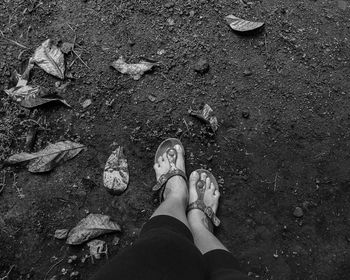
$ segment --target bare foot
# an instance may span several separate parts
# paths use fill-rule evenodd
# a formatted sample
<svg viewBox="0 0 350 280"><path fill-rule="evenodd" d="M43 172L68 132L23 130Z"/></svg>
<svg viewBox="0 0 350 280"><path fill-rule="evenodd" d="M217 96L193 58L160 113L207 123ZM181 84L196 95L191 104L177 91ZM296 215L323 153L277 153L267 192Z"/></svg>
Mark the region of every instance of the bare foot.
<svg viewBox="0 0 350 280"><path fill-rule="evenodd" d="M207 183L205 185L204 201L205 205L211 207L215 214L217 210L219 201L220 193L218 189L217 191L214 185L209 178L205 173L201 173L201 180ZM211 222L208 218L204 213L204 212L198 209L194 209L189 211L187 216L189 223L191 227L199 227L197 226L203 227L203 226L207 229L211 231L213 230L213 226ZM191 174L189 181L189 203L192 203L198 199L198 195L196 189L196 183L200 180L198 172L194 171Z"/></svg>
<svg viewBox="0 0 350 280"><path fill-rule="evenodd" d="M188 193L186 181L180 176L175 176L170 178L166 184L165 190L163 196L164 200L170 194L178 195L187 199L188 197ZM166 173L169 171L170 165L166 153L158 158L157 163L154 164L154 169L156 174L157 181L161 175ZM174 147L177 152L176 167L186 173L185 166L184 156L184 152L179 144L174 146Z"/></svg>

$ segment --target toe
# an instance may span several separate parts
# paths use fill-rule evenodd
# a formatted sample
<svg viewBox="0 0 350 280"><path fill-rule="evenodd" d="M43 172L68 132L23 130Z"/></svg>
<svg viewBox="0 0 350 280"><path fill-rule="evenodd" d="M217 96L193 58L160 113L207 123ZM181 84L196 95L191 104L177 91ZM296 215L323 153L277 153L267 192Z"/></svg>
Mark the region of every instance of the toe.
<svg viewBox="0 0 350 280"><path fill-rule="evenodd" d="M158 163L159 165L163 163L164 159L163 160L163 156L160 156L158 159Z"/></svg>
<svg viewBox="0 0 350 280"><path fill-rule="evenodd" d="M197 182L199 179L199 175L197 171L193 171L190 176L189 182L190 180L190 186L195 186Z"/></svg>
<svg viewBox="0 0 350 280"><path fill-rule="evenodd" d="M183 151L182 147L178 144L177 143L174 147L177 152L179 157L182 156L183 158Z"/></svg>
<svg viewBox="0 0 350 280"><path fill-rule="evenodd" d="M209 177L207 177L205 183L206 181L206 188L207 190L211 190L211 182Z"/></svg>
<svg viewBox="0 0 350 280"><path fill-rule="evenodd" d="M214 194L216 190L215 185L213 183L209 183L210 187L209 188L210 193L214 195Z"/></svg>
<svg viewBox="0 0 350 280"><path fill-rule="evenodd" d="M200 178L201 176L201 181L202 179L205 183L206 179L207 176L205 172L202 172Z"/></svg>

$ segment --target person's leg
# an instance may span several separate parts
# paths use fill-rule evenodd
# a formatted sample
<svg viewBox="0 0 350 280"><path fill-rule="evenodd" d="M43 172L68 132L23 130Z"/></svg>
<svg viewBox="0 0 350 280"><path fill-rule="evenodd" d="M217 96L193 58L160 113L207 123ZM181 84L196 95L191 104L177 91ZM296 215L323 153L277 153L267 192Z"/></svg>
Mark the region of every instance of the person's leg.
<svg viewBox="0 0 350 280"><path fill-rule="evenodd" d="M186 181L181 176L175 176L170 178L166 184L165 189L163 196L164 200L161 204L155 211L151 217L152 218L161 215L167 215L175 218L179 220L183 223L189 228L189 226L186 215L186 208L188 204L188 190ZM170 167L169 162L166 156L165 152L161 157L158 158L158 163L154 164L154 169L156 173L156 177L158 181L160 176L168 171ZM185 172L185 168L184 153L180 145L175 145L178 157L176 163L176 167L181 170Z"/></svg>
<svg viewBox="0 0 350 280"><path fill-rule="evenodd" d="M200 251L204 254L210 251L217 249L228 250L215 236L212 231L212 227L211 223L207 218L203 211L198 209L194 209L189 211L187 216L194 239L195 244ZM210 181L209 176L207 179L206 173L201 173L202 180L206 182L206 191L204 197L204 202L206 206L210 206L216 214L218 206L219 199L220 195L219 191L215 189L214 185ZM189 203L197 200L198 196L195 187L199 179L199 175L196 171L191 174L189 181Z"/></svg>
<svg viewBox="0 0 350 280"><path fill-rule="evenodd" d="M139 280L175 280L179 279L186 280L200 280L207 279L208 272L201 252L197 249L193 242L193 237L190 230L186 215L186 209L188 202L188 191L186 183L180 176L174 176L167 182L163 196L164 200L154 213L151 218L142 228L139 239L132 246L125 249L111 260L108 265L101 269L91 280L114 280L118 279ZM169 170L169 162L164 154L154 166L157 178ZM176 163L177 168L185 171L183 152L180 146L175 146L178 156Z"/></svg>
<svg viewBox="0 0 350 280"><path fill-rule="evenodd" d="M226 280L250 279L241 272L237 261L224 245L217 239L213 233L213 226L202 210L197 209L193 209L188 212L187 216L195 244L202 254L210 273L210 280ZM206 187L203 200L204 200L205 205L211 207L214 212L216 213L218 206L220 193L204 172L200 175L195 170L191 175L189 181L189 204L195 201L199 198L196 189L196 184L200 179L206 182Z"/></svg>

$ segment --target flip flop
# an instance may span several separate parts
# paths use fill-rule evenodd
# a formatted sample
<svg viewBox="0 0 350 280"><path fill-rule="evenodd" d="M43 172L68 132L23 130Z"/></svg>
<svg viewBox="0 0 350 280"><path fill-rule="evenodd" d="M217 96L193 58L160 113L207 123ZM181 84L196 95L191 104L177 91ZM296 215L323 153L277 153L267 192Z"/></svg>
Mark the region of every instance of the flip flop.
<svg viewBox="0 0 350 280"><path fill-rule="evenodd" d="M201 179L200 179L199 179L196 185L196 189L198 197L199 198L195 201L189 204L187 208L187 212L188 212L194 209L198 209L205 213L205 214L212 223L213 225L217 227L220 225L220 221L213 210L210 206L205 205L204 200L204 196L206 189L206 182ZM195 171L199 174L199 178L200 178L201 178L201 174L204 173L209 177L211 181L214 185L217 191L218 189L219 191L219 186L217 181L211 172L207 170L203 169L198 169Z"/></svg>
<svg viewBox="0 0 350 280"><path fill-rule="evenodd" d="M165 187L166 184L169 179L175 176L180 176L184 178L187 182L187 178L186 173L176 167L177 153L176 149L174 147L176 144L180 145L183 151L185 151L181 141L175 138L169 138L162 142L159 146L157 150L155 155L154 162L157 163L159 157L166 153L167 158L170 164L170 167L168 172L160 176L156 184L152 189L154 191L159 191L160 189L160 199L162 202L163 198L163 195Z"/></svg>

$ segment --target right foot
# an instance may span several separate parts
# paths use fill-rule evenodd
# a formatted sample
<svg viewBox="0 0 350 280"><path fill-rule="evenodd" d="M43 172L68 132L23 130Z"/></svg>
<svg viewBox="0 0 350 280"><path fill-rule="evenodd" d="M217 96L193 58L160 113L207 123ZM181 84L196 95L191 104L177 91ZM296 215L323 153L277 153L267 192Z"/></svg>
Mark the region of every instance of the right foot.
<svg viewBox="0 0 350 280"><path fill-rule="evenodd" d="M183 177L179 176L174 176L167 181L163 195L164 201L170 193L176 196L182 197L186 200L188 196L188 192L186 182ZM154 164L154 169L156 173L156 179L158 180L162 174L169 172L170 164L169 162L166 151L163 155L158 158L157 163ZM185 167L184 152L181 146L177 144L174 147L177 152L177 159L175 164L177 168L185 172Z"/></svg>
<svg viewBox="0 0 350 280"><path fill-rule="evenodd" d="M198 196L196 189L196 184L200 179L206 182L204 196L203 200L205 205L211 207L215 214L216 214L218 206L220 194L219 190L216 189L213 183L210 179L205 173L201 173L201 175L196 171L191 173L189 181L189 204L197 200ZM187 214L190 225L192 227L204 226L207 229L211 231L213 230L213 226L211 222L204 212L198 209L192 209Z"/></svg>

